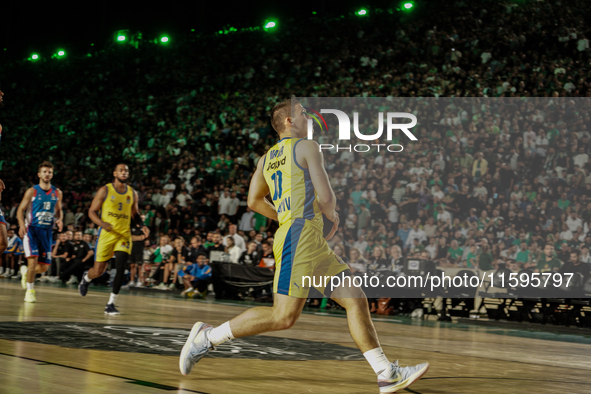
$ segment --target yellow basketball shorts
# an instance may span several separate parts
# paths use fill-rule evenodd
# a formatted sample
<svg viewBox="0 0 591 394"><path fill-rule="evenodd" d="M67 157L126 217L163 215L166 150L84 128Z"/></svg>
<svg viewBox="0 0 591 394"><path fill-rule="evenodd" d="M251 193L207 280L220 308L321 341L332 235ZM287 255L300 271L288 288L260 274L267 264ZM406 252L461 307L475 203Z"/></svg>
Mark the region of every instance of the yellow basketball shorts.
<svg viewBox="0 0 591 394"><path fill-rule="evenodd" d="M276 263L276 269L273 288L273 292L298 298L308 298L308 294L313 284L322 284L319 286L314 285L315 289L328 296L326 291L330 290L330 281L325 284L324 276L336 276L350 267L332 251L323 237L322 229L309 220L303 219L295 219L290 226L286 225L279 228L275 235L273 250Z"/></svg>
<svg viewBox="0 0 591 394"><path fill-rule="evenodd" d="M132 249L132 241L130 233L124 234L120 234L112 231L108 232L100 228L95 249L95 262L107 262L112 258L115 252L120 251L130 254Z"/></svg>

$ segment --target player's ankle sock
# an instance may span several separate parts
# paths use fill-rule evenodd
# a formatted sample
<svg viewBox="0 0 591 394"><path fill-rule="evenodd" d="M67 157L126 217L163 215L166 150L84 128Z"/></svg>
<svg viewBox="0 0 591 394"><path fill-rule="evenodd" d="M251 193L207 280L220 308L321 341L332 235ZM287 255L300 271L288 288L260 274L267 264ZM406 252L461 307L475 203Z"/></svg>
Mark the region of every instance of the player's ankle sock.
<svg viewBox="0 0 591 394"><path fill-rule="evenodd" d="M382 348L378 347L365 352L363 354L366 359L370 364L376 374L377 375L390 368L390 363L384 354Z"/></svg>
<svg viewBox="0 0 591 394"><path fill-rule="evenodd" d="M34 290L34 283L29 283L27 282L26 284L27 290Z"/></svg>
<svg viewBox="0 0 591 394"><path fill-rule="evenodd" d="M87 272L84 276L84 280L87 282L91 282L93 280L89 278L88 274Z"/></svg>
<svg viewBox="0 0 591 394"><path fill-rule="evenodd" d="M212 345L215 346L219 345L234 338L234 337L231 331L229 321L213 329L208 332L208 338Z"/></svg>
<svg viewBox="0 0 591 394"><path fill-rule="evenodd" d="M110 296L108 304L113 304L113 306L116 300L118 295L116 294L111 293Z"/></svg>

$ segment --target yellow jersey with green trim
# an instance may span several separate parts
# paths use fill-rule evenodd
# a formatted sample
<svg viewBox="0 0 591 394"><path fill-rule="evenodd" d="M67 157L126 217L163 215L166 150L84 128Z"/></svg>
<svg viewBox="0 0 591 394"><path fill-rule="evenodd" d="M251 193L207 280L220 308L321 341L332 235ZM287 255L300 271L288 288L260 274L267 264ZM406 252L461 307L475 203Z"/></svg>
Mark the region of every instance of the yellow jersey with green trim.
<svg viewBox="0 0 591 394"><path fill-rule="evenodd" d="M132 208L134 201L133 189L126 185L126 191L123 193L119 193L115 188L112 183L106 184L107 190L107 195L102 204L101 211L101 220L112 225L114 232L122 235L126 235L130 234L131 214Z"/></svg>
<svg viewBox="0 0 591 394"><path fill-rule="evenodd" d="M302 139L287 137L282 139L267 152L263 158L263 174L270 191L271 198L276 210L280 227L285 225L289 226L297 219L305 219L311 221L321 232L323 227L322 213L317 200L317 196L310 175L309 170L300 166L295 155L295 148Z"/></svg>

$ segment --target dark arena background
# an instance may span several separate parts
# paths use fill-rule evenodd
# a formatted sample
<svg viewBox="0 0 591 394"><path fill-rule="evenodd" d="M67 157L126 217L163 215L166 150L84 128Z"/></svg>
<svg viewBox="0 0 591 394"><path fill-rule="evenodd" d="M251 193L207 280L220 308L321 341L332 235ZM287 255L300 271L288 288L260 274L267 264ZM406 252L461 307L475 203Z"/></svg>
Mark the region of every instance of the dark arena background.
<svg viewBox="0 0 591 394"><path fill-rule="evenodd" d="M416 141L384 134L373 143L402 143L401 153L322 150L341 224L327 244L356 277L374 276L383 289L386 278L451 278L436 288L390 288L383 294L364 285L369 312L386 358L405 367L429 361L429 371L404 392L420 394L590 393L591 389L591 101L590 2L582 0L430 1L327 1L231 3L174 1L157 4L140 3L28 2L6 0L0 8L0 178L5 186L0 203L7 230L1 232L0 279L0 393L379 393L372 363L351 337L342 304L312 289L298 320L275 322L277 328L259 335L239 337L216 346L185 376L179 370L179 357L194 324L200 320L217 327L252 307L271 307L278 297L273 291L277 268L283 272L288 254L274 255L278 222L250 209L257 164L280 139L270 123L274 105L291 97L305 98L320 115L319 98L345 98L363 107L364 132L369 134L377 117L362 100L407 98L418 107L427 99L440 105L431 112L404 105L397 111L417 114ZM97 244L113 234L102 228L111 199L121 212L109 211L115 223L131 221L134 248L126 242L108 256L105 272L88 279L99 256ZM319 143L346 145L373 141L337 141L336 117L324 114L328 124L317 121L314 138ZM33 244L41 221L48 214L47 246ZM99 188L112 182L122 185L100 199ZM42 181L49 167L38 167L45 161L52 163L53 179ZM452 279L479 277L478 287ZM91 206L93 200L104 210L100 220ZM282 192L276 183L266 200ZM501 102L511 110L495 112ZM42 193L49 181L56 190ZM293 209L293 198L280 209Z"/></svg>

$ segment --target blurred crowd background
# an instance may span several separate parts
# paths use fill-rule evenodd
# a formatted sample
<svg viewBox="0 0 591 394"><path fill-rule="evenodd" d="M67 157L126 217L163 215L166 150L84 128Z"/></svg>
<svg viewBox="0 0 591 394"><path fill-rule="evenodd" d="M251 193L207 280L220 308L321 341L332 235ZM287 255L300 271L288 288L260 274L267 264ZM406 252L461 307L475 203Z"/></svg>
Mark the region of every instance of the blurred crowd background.
<svg viewBox="0 0 591 394"><path fill-rule="evenodd" d="M473 99L470 105L448 105L433 113L414 107L420 121L416 142L404 141L404 153L373 153L325 152L326 167L337 196L341 228L329 243L356 273L385 268L398 271L407 257L419 257L435 261L438 266L495 269L501 264L515 271L527 268L541 272L577 269L589 275L591 236L591 177L589 113L584 97L591 95L588 19L591 3L582 1L459 2L431 5L432 13L395 20L386 9L367 18L311 18L303 28L294 20L271 34L264 31L239 31L226 34L178 37L173 45L112 48L58 60L7 64L2 71L5 107L0 113L3 130L0 176L7 185L1 204L11 229L17 230L16 209L26 189L38 181L36 167L43 159L56 165L53 183L63 190L66 231L63 242L76 242L76 231L91 248L98 232L86 214L97 188L112 180L113 165L122 160L130 166L132 186L138 191L142 213L151 231L144 260L165 269L163 262L188 262L202 254L210 259L212 251L228 253L232 263L267 266L276 224L246 208L249 181L258 159L278 140L267 115L274 104L289 97L435 97L528 98L499 113ZM150 282L142 275L142 285L173 284L179 267L171 269ZM14 269L20 258L15 247L3 256L3 269Z"/></svg>

